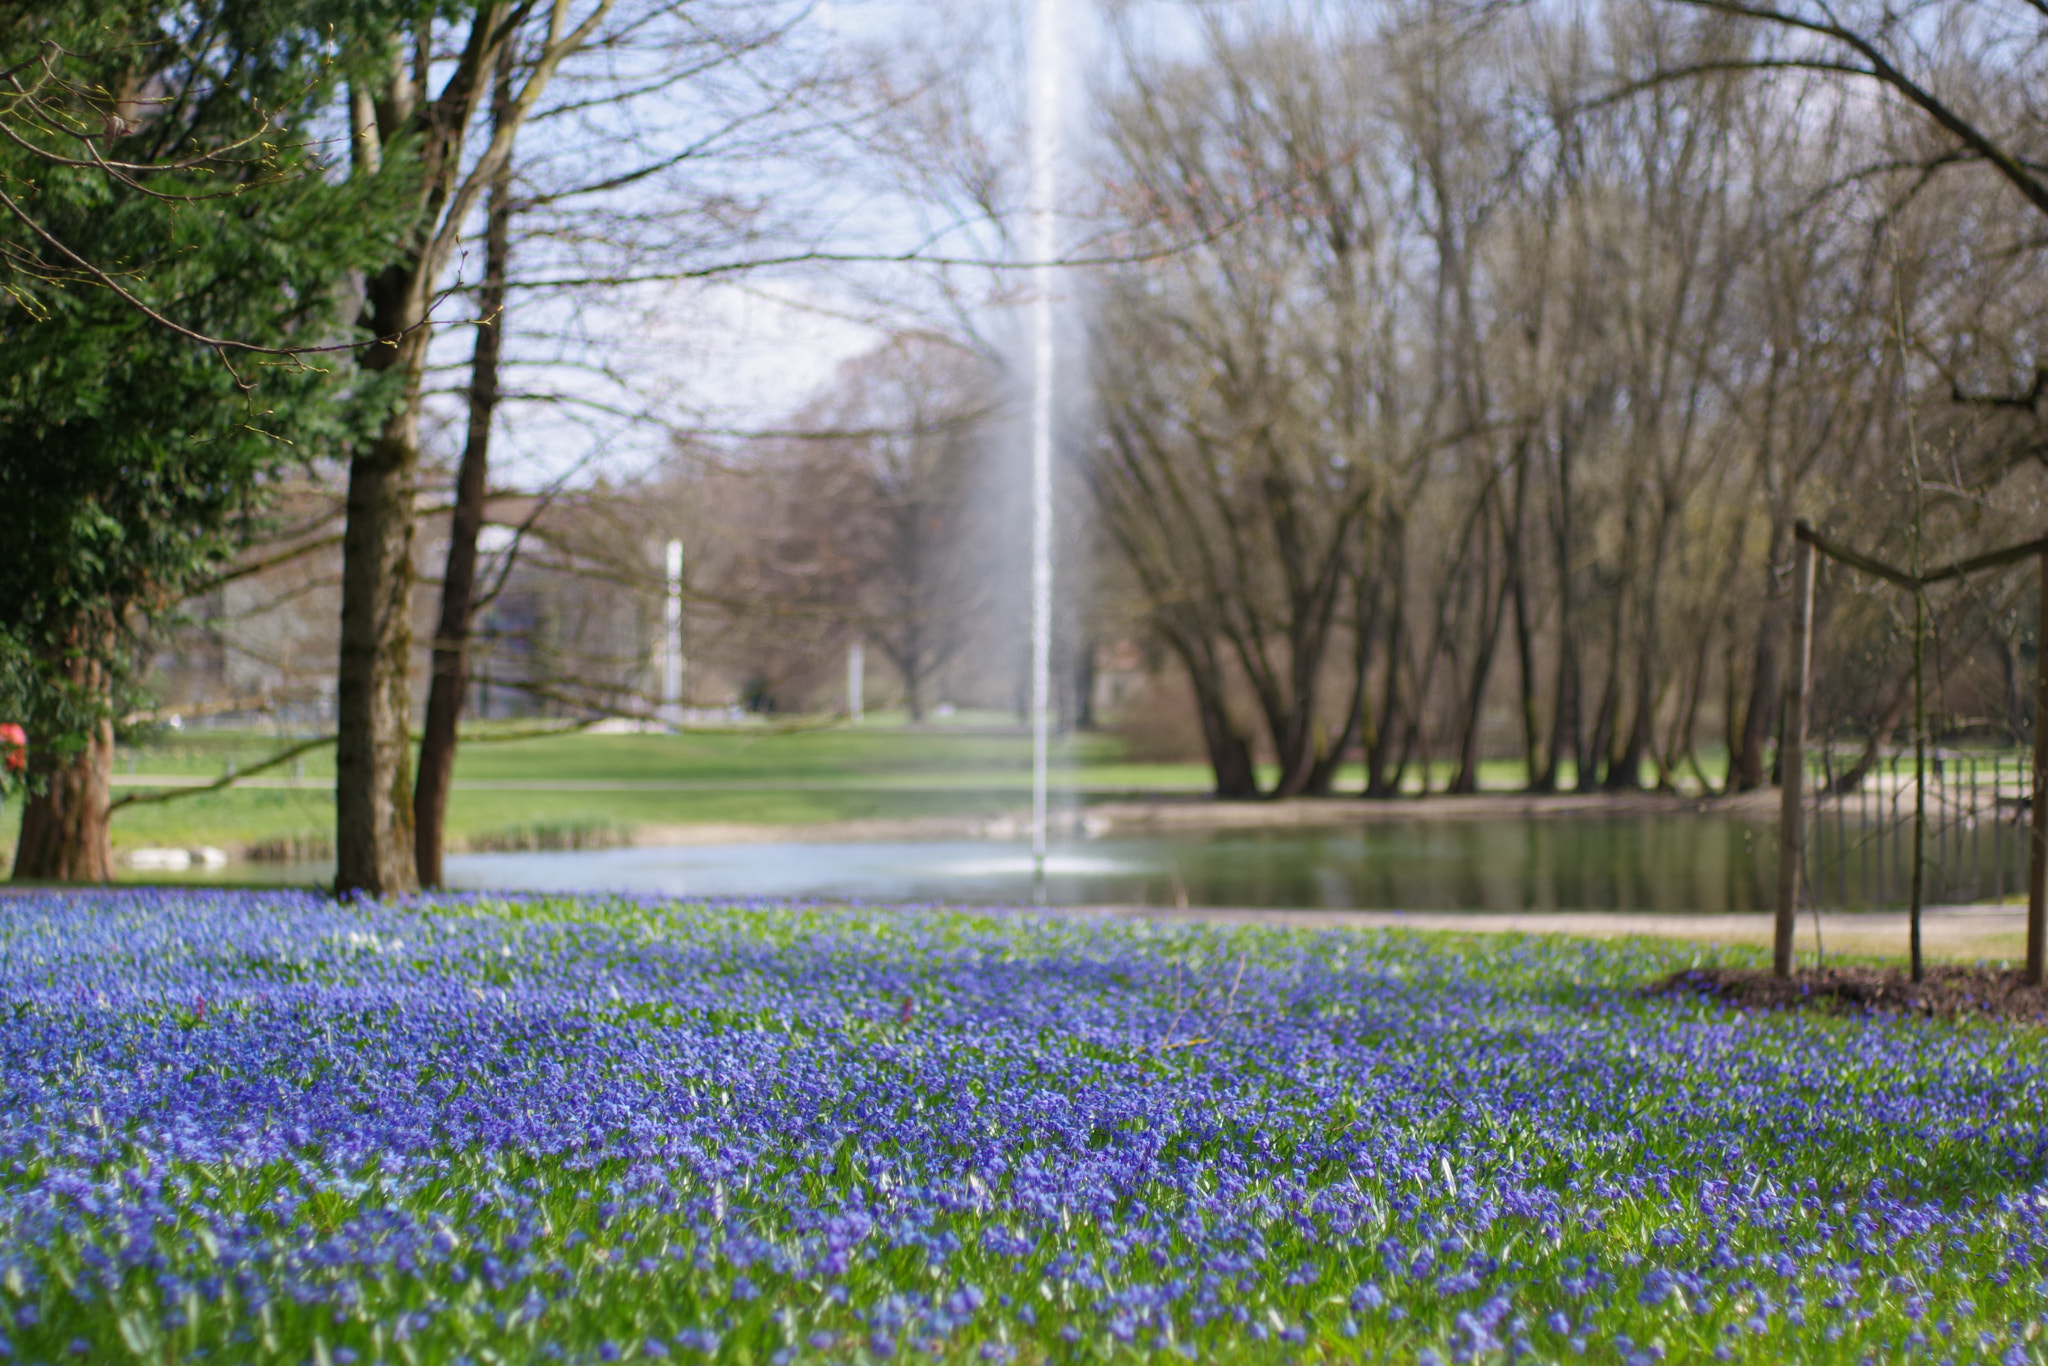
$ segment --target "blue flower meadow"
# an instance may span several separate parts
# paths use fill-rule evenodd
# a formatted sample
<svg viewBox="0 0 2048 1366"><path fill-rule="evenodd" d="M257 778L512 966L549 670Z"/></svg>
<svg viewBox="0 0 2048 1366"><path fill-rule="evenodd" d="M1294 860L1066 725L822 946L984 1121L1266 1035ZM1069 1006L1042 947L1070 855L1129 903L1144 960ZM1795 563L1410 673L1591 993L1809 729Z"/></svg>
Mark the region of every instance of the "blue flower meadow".
<svg viewBox="0 0 2048 1366"><path fill-rule="evenodd" d="M574 1361L1103 1361L1175 1354L1194 1360L2043 1361L2048 1289L2048 1109L2039 1032L1989 1024L1739 1015L1700 999L1643 998L1634 987L1690 958L1675 946L1177 927L1020 915L533 898L346 905L298 894L135 891L0 900L0 1332L0 1356L31 1361L527 1362Z"/></svg>

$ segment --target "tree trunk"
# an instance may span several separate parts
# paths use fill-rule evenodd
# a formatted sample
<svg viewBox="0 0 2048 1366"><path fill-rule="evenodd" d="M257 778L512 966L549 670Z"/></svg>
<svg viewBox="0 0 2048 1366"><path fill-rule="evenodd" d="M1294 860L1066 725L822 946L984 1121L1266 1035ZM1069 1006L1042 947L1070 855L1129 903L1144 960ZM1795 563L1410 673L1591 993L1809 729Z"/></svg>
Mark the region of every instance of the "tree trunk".
<svg viewBox="0 0 2048 1366"><path fill-rule="evenodd" d="M1655 667L1660 650L1660 637L1656 628L1659 609L1658 581L1663 556L1661 550L1651 558L1648 584L1639 590L1639 617L1642 623L1635 646L1637 653L1632 719L1626 737L1609 765L1604 785L1607 791L1635 791L1643 788L1641 768L1653 745L1655 716L1659 700Z"/></svg>
<svg viewBox="0 0 2048 1366"><path fill-rule="evenodd" d="M1645 758L1654 761L1658 791L1673 791L1669 759L1656 748L1656 718L1667 691L1658 674L1661 667L1669 679L1663 643L1663 574L1669 562L1670 537L1676 516L1668 497L1656 522L1647 570L1640 570L1637 598L1638 634L1634 718L1617 770L1608 773L1608 790L1639 790L1643 785L1641 769Z"/></svg>
<svg viewBox="0 0 2048 1366"><path fill-rule="evenodd" d="M924 688L925 680L920 652L914 642L908 649L894 654L892 660L897 667L903 684L905 704L908 721L913 724L921 723L925 718ZM1029 703L1023 709L1028 713Z"/></svg>
<svg viewBox="0 0 2048 1366"><path fill-rule="evenodd" d="M412 801L416 872L420 887L442 886L446 812L459 742L459 724L468 684L467 653L474 614L478 541L485 513L491 431L497 404L509 257L511 167L509 157L491 184L486 219L484 269L472 366L466 441L458 470L438 623L433 644L429 694ZM500 58L493 98L494 116L501 123L512 98L512 48L508 45Z"/></svg>
<svg viewBox="0 0 2048 1366"><path fill-rule="evenodd" d="M1072 671L1074 695L1073 729L1088 733L1097 729L1098 723L1094 700L1097 673L1096 646L1092 640L1085 638L1078 642Z"/></svg>
<svg viewBox="0 0 2048 1366"><path fill-rule="evenodd" d="M1518 674L1518 713L1522 728L1528 791L1534 792L1555 791L1555 764L1544 760L1537 689L1534 630L1528 603L1526 560L1526 539L1523 509L1525 478L1517 488L1517 526L1508 561Z"/></svg>
<svg viewBox="0 0 2048 1366"><path fill-rule="evenodd" d="M1480 735L1484 714L1484 705L1498 648L1498 641L1511 587L1512 567L1506 565L1497 590L1492 581L1493 545L1490 535L1486 542L1480 575L1479 632L1473 665L1465 692L1459 736L1457 769L1446 791L1465 796L1477 792ZM1508 559L1508 547L1503 546L1503 560Z"/></svg>
<svg viewBox="0 0 2048 1366"><path fill-rule="evenodd" d="M1364 796L1382 799L1397 794L1402 775L1401 769L1389 770L1397 737L1405 728L1400 678L1405 641L1406 561L1402 539L1405 529L1399 519L1390 519L1387 538L1395 560L1387 577L1391 582L1386 641L1384 652L1385 668L1377 717L1366 743L1366 776Z"/></svg>
<svg viewBox="0 0 2048 1366"><path fill-rule="evenodd" d="M1648 750L1654 702L1650 681L1653 677L1647 658L1638 662L1637 696L1630 725L1621 746L1612 754L1603 786L1608 791L1634 791L1642 788L1641 767Z"/></svg>
<svg viewBox="0 0 2048 1366"><path fill-rule="evenodd" d="M1538 784L1540 790L1556 792L1561 786L1561 758L1569 754L1575 764L1574 787L1593 764L1583 714L1582 692L1584 668L1580 653L1581 637L1574 621L1570 629L1560 628L1557 684L1549 756L1544 781Z"/></svg>
<svg viewBox="0 0 2048 1366"><path fill-rule="evenodd" d="M1347 523L1336 528L1327 554L1306 573L1297 565L1286 572L1289 585L1284 627L1287 662L1284 680L1268 663L1260 642L1256 620L1229 634L1237 657L1251 682L1272 747L1279 775L1269 796L1277 800L1305 794L1332 752L1318 707L1321 677L1332 636L1344 579L1342 565L1353 528ZM1276 517L1276 525L1287 527L1285 519Z"/></svg>
<svg viewBox="0 0 2048 1366"><path fill-rule="evenodd" d="M1402 687L1399 653L1407 647L1397 619L1389 626L1387 655L1382 684L1381 708L1373 737L1367 748L1367 772L1363 796L1381 799L1397 796L1406 772L1409 724L1406 695Z"/></svg>
<svg viewBox="0 0 2048 1366"><path fill-rule="evenodd" d="M1336 770L1342 761L1342 756L1356 737L1358 708L1353 708L1345 728L1334 741L1319 740L1322 746L1299 795L1313 797L1327 797L1332 795Z"/></svg>
<svg viewBox="0 0 2048 1366"><path fill-rule="evenodd" d="M401 61L369 94L373 127L357 127L360 169L373 173L382 157L379 148L406 138L415 158L416 217L365 291L365 315L377 341L363 351L360 365L374 397L387 405L376 437L357 446L351 459L343 551L336 791L336 892L389 896L417 890L410 742L413 554L422 388L428 349L428 303L473 207L486 195L497 157L507 155L511 133L544 88L557 64L585 38L611 2L602 0L571 35L552 30L509 110L510 125L498 128L482 157L464 158L465 137L490 88L490 75L512 36L507 5L486 3L470 12L466 37L438 96L426 99L426 85L436 66L431 17L423 10L413 28L414 67L408 72Z"/></svg>
<svg viewBox="0 0 2048 1366"><path fill-rule="evenodd" d="M1347 526L1336 534L1329 561L1320 566L1312 590L1296 597L1290 622L1289 707L1285 728L1275 726L1274 735L1281 774L1273 796L1320 795L1326 791L1337 757L1352 731L1351 717L1346 717L1345 736L1333 747L1318 705L1321 677L1335 631L1336 614L1345 578L1341 568L1353 530Z"/></svg>
<svg viewBox="0 0 2048 1366"><path fill-rule="evenodd" d="M1636 507L1632 501L1624 500L1618 573L1614 586L1608 632L1610 651L1606 676L1594 720L1593 756L1604 762L1604 772L1597 776L1582 767L1578 786L1581 793L1634 786L1628 753L1635 734L1623 735L1625 679L1629 647L1627 624L1638 572Z"/></svg>
<svg viewBox="0 0 2048 1366"><path fill-rule="evenodd" d="M109 831L109 783L113 746L111 721L97 722L84 748L68 758L37 763L32 757L32 771L44 786L26 799L12 875L15 880L105 883L113 879Z"/></svg>
<svg viewBox="0 0 2048 1366"><path fill-rule="evenodd" d="M1740 756L1742 719L1739 694L1741 682L1737 661L1739 650L1738 638L1731 622L1727 643L1723 652L1722 673L1722 690L1723 728L1728 757L1727 766L1720 789L1715 795L1726 795L1733 791L1735 772Z"/></svg>
<svg viewBox="0 0 2048 1366"><path fill-rule="evenodd" d="M1681 764L1689 765L1707 793L1712 791L1698 758L1696 738L1697 722L1711 666L1713 633L1709 624L1702 622L1690 669L1680 692L1679 701L1668 735L1665 750L1674 789L1677 770Z"/></svg>
<svg viewBox="0 0 2048 1366"><path fill-rule="evenodd" d="M1458 767L1447 791L1454 794L1472 794L1478 791L1479 742L1484 713L1484 702L1496 656L1508 585L1503 583L1490 612L1482 605L1481 635L1465 698L1464 715L1459 738Z"/></svg>
<svg viewBox="0 0 2048 1366"><path fill-rule="evenodd" d="M1337 738L1318 759L1303 790L1304 795L1323 797L1331 795L1336 770L1366 724L1366 713L1370 707L1368 688L1373 642L1377 629L1380 596L1378 581L1361 567L1357 582L1353 627L1352 684L1344 711L1345 723Z"/></svg>
<svg viewBox="0 0 2048 1366"><path fill-rule="evenodd" d="M1256 774L1248 742L1234 727L1220 701L1203 698L1198 688L1198 705L1205 742L1215 779L1215 795L1222 799L1247 800L1258 796Z"/></svg>
<svg viewBox="0 0 2048 1366"><path fill-rule="evenodd" d="M1427 702L1418 695L1403 743L1400 766L1404 771L1412 757L1419 767L1419 795L1428 796L1432 790L1434 755Z"/></svg>
<svg viewBox="0 0 2048 1366"><path fill-rule="evenodd" d="M1585 761L1580 764L1577 787L1580 792L1597 792L1615 770L1622 718L1623 673L1626 665L1626 615L1631 581L1627 540L1632 534L1632 519L1625 518L1623 529L1624 564L1614 585L1608 629L1609 656L1604 680L1594 713Z"/></svg>
<svg viewBox="0 0 2048 1366"><path fill-rule="evenodd" d="M1276 800L1301 795L1305 792L1327 750L1327 739L1319 719L1314 716L1313 691L1304 696L1297 690L1281 725L1268 727L1274 741L1279 774L1275 787L1268 795Z"/></svg>
<svg viewBox="0 0 2048 1366"><path fill-rule="evenodd" d="M1729 777L1729 790L1736 792L1752 791L1762 787L1766 781L1765 754L1768 740L1775 727L1775 706L1777 693L1778 655L1773 638L1779 625L1776 614L1767 610L1757 638L1750 674L1751 685Z"/></svg>
<svg viewBox="0 0 2048 1366"><path fill-rule="evenodd" d="M1619 703L1618 662L1611 661L1608 677L1594 714L1591 734L1585 747L1585 756L1579 765L1577 791L1590 792L1600 790L1599 758L1612 759L1611 749ZM1614 644L1617 654L1620 647L1618 639Z"/></svg>
<svg viewBox="0 0 2048 1366"><path fill-rule="evenodd" d="M1314 664L1298 666L1310 675L1312 681L1292 688L1289 709L1284 714L1284 724L1272 728L1280 774L1274 789L1269 795L1277 799L1308 794L1320 773L1326 771L1330 754L1329 738L1322 721L1316 714L1316 691L1312 678L1320 669L1322 650L1314 651Z"/></svg>
<svg viewBox="0 0 2048 1366"><path fill-rule="evenodd" d="M1767 552L1765 605L1760 617L1750 677L1751 685L1735 752L1731 756L1728 790L1735 792L1753 791L1765 785L1765 751L1768 740L1776 728L1776 708L1778 697L1778 639L1786 631L1780 610L1783 592L1772 569L1785 556L1785 535L1781 525L1774 525Z"/></svg>
<svg viewBox="0 0 2048 1366"><path fill-rule="evenodd" d="M2031 733L2019 683L2018 657L2012 641L2004 635L1994 636L1994 648L1998 654L2002 672L2005 721L2009 744L2019 745L2022 737Z"/></svg>
<svg viewBox="0 0 2048 1366"><path fill-rule="evenodd" d="M34 789L25 801L12 875L16 881L111 882L112 862L109 833L109 786L113 749L113 724L103 716L90 730L84 747L71 755L59 756L30 740L29 775ZM68 667L72 683L104 700L109 681L98 663L79 659Z"/></svg>
<svg viewBox="0 0 2048 1366"><path fill-rule="evenodd" d="M1224 684L1215 660L1197 644L1171 635L1168 642L1187 670L1215 781L1215 795L1223 799L1244 800L1258 796L1256 775L1249 744L1230 719L1225 702Z"/></svg>
<svg viewBox="0 0 2048 1366"><path fill-rule="evenodd" d="M1590 758L1585 742L1581 699L1582 671L1578 609L1578 573L1571 558L1576 554L1570 442L1561 440L1557 454L1556 505L1553 527L1559 599L1558 660L1549 753L1543 773L1531 785L1535 791L1555 792L1561 784L1561 759L1568 754L1573 758L1581 780Z"/></svg>
<svg viewBox="0 0 2048 1366"><path fill-rule="evenodd" d="M409 727L415 485L419 460L420 381L426 335L411 265L387 267L370 285L371 315L378 336L399 338L370 347L363 365L371 371L395 372L400 391L378 434L351 459L344 538L336 764L336 892L387 896L416 892Z"/></svg>

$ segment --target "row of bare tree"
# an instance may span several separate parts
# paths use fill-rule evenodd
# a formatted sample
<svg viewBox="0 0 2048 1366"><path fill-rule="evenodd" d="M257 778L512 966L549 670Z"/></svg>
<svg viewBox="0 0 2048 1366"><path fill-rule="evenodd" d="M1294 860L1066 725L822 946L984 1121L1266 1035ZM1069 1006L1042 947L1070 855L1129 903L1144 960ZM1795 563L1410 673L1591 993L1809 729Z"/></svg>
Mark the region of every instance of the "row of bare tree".
<svg viewBox="0 0 2048 1366"><path fill-rule="evenodd" d="M1726 746L1728 787L1750 789L1768 780L1780 683L1792 522L1806 515L1859 543L1932 558L2037 525L2042 487L2035 369L2043 298L2037 209L1946 128L1826 47L1784 47L1787 26L1718 6L1615 0L1591 9L1470 12L1422 3L1371 16L1322 8L1209 20L1194 55L1131 58L1109 114L1110 214L1134 263L1107 272L1096 319L1102 434L1084 458L1089 487L1130 578L1130 606L1186 670L1221 794L1258 793L1257 756L1275 764L1267 795L1328 792L1340 757L1361 751L1370 795L1445 764L1451 791L1473 790L1483 757L1514 754L1532 791L1722 783L1701 751ZM1823 583L1822 707L1832 724L1880 745L1906 717L1900 612L1845 578ZM1971 117L2023 146L2047 130L2028 105L2033 51L1908 28L1874 32L1886 52L1911 38L1947 88L1969 91ZM1976 653L2012 672L2011 589L1988 582L1936 605L1937 632L1958 670Z"/></svg>

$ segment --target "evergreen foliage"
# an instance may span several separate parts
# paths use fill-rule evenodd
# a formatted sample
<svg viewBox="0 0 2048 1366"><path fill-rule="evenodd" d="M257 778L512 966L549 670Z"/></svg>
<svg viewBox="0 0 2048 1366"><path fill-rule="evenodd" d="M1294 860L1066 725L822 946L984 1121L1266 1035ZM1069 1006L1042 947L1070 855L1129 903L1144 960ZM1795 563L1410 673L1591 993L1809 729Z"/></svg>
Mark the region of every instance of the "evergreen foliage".
<svg viewBox="0 0 2048 1366"><path fill-rule="evenodd" d="M363 11L252 0L46 4L0 0L0 61L13 75L0 100L0 185L15 210L0 215L0 712L28 720L39 752L71 750L121 696L133 658L133 634L197 586L249 534L269 482L295 465L331 453L356 412L376 416L362 377L341 351L291 351L341 342L351 274L382 254L397 225L380 222L386 189L406 174L400 157L378 178L332 176L317 118L340 74L338 36L366 30ZM177 330L234 343L210 347Z"/></svg>

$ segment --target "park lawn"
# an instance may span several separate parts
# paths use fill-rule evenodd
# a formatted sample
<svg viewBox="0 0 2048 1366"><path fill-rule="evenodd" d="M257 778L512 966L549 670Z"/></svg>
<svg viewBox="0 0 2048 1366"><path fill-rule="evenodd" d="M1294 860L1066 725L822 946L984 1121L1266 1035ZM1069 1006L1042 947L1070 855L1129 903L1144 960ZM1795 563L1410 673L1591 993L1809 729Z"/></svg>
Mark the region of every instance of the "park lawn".
<svg viewBox="0 0 2048 1366"><path fill-rule="evenodd" d="M495 723L466 728L458 757L458 780L494 780L548 777L575 780L661 781L866 780L884 775L1029 771L1031 740L1023 732L817 724L780 730L766 725L672 734L596 734L566 729L536 734L532 724ZM251 732L192 732L120 752L116 772L219 775L230 762L245 768L295 742ZM1122 745L1114 735L1099 732L1058 737L1053 758L1064 769L1121 760ZM300 762L305 776L326 779L333 775L332 748L309 751ZM1157 765L1176 774L1204 771L1200 765Z"/></svg>
<svg viewBox="0 0 2048 1366"><path fill-rule="evenodd" d="M1978 1022L1740 1015L1696 998L1644 997L1639 985L1699 957L1682 944L1121 924L939 909L896 911L534 897L342 904L304 894L154 891L16 897L0 904L0 1070L0 1326L14 1359L164 1362L1023 1361L1796 1361L2043 1360L2047 1094L2040 1031Z"/></svg>
<svg viewBox="0 0 2048 1366"><path fill-rule="evenodd" d="M904 792L871 786L822 789L658 792L612 791L457 791L451 794L448 829L453 840L485 842L527 831L560 835L601 832L622 843L637 826L712 823L791 825L863 819L904 819L925 816L997 816L1020 806L1015 790L963 788ZM266 841L331 839L335 823L332 790L321 788L294 790L238 788L118 811L112 827L115 846L246 846Z"/></svg>
<svg viewBox="0 0 2048 1366"><path fill-rule="evenodd" d="M1029 802L1030 742L1028 735L940 729L824 728L775 733L763 729L672 735L597 735L567 732L504 740L502 727L483 728L459 750L456 790L450 796L449 831L454 840L487 843L522 833L605 832L622 839L639 826L706 822L781 825L936 816L988 818L1015 812ZM230 848L289 841L305 845L332 838L332 751L322 748L265 776L299 776L301 787L247 785L119 809L111 826L117 847L215 845ZM1062 736L1055 750L1055 783L1064 790L1106 795L1207 790L1207 770L1199 765L1127 763L1116 736ZM262 734L197 732L116 756L117 797L147 789L126 780L153 774L219 777L232 764L243 772L289 743ZM571 785L553 789L465 787L493 783ZM618 783L628 790L578 790L573 784ZM667 790L629 790L632 785L673 785Z"/></svg>
<svg viewBox="0 0 2048 1366"><path fill-rule="evenodd" d="M494 723L466 729L458 761L458 780L493 781L535 779L718 782L838 782L864 784L887 780L961 780L990 786L1028 785L1031 747L1026 733L940 728L907 729L876 725L795 727L782 732L766 726L665 735L598 735L574 731L535 735L526 723ZM1100 792L1208 791L1213 783L1208 765L1197 762L1144 762L1127 757L1122 739L1111 730L1055 737L1052 757L1054 773L1062 786ZM244 770L295 742L252 732L199 732L163 737L149 746L122 749L115 768L121 776L158 774L220 776L231 763ZM1516 791L1526 784L1526 769L1519 760L1491 759L1480 763L1480 786L1485 790ZM332 748L320 748L296 760L296 771L315 781L333 775ZM1362 766L1345 763L1333 780L1340 791L1355 791L1364 783ZM1452 778L1455 765L1440 761L1430 765L1430 786L1440 792ZM1718 781L1724 767L1720 756L1710 756L1706 772ZM1260 768L1260 781L1270 783L1277 772L1270 765ZM1576 779L1567 760L1560 778L1567 787ZM1420 790L1420 769L1410 769L1409 788Z"/></svg>
<svg viewBox="0 0 2048 1366"><path fill-rule="evenodd" d="M1030 739L1022 731L972 727L798 726L782 732L766 726L666 735L535 734L528 723L478 726L461 749L449 816L449 834L457 842L489 846L523 838L625 840L639 827L708 823L785 825L945 816L983 819L1016 814L1029 801ZM261 775L265 783L121 808L111 827L117 848L214 845L233 849L269 844L318 849L333 835L332 750L322 747ZM1113 732L1058 737L1051 770L1054 789L1079 803L1206 793L1212 780L1205 764L1133 761ZM145 791L148 776L215 777L257 765L292 741L259 734L200 730L118 753L116 797ZM1525 777L1519 764L1491 760L1481 766L1483 788L1514 791ZM1339 792L1357 791L1364 779L1356 765L1346 765L1336 775ZM576 790L575 784L610 784L651 790ZM1448 764L1431 770L1438 790L1451 778ZM9 836L17 813L0 816ZM295 778L300 787L269 786Z"/></svg>

